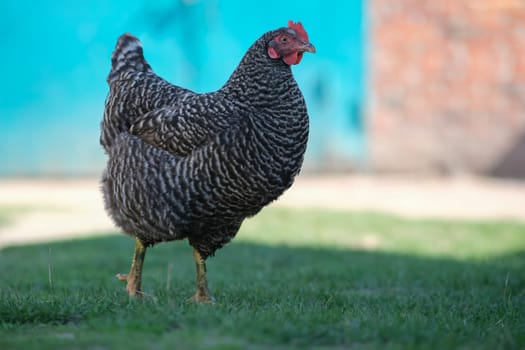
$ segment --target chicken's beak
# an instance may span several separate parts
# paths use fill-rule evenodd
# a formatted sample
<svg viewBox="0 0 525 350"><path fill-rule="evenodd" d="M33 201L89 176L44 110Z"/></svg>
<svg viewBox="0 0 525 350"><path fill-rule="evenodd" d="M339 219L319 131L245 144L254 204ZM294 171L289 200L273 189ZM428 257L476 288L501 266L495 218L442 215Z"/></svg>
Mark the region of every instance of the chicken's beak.
<svg viewBox="0 0 525 350"><path fill-rule="evenodd" d="M316 48L310 43L303 43L300 48L301 51L307 52L314 53L316 52Z"/></svg>

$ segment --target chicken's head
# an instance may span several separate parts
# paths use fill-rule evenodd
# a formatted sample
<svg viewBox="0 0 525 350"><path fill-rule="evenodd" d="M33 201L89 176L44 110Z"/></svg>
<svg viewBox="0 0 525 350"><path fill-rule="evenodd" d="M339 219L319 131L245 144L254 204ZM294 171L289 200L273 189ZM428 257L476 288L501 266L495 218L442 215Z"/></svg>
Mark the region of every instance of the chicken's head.
<svg viewBox="0 0 525 350"><path fill-rule="evenodd" d="M282 59L286 64L291 65L298 64L302 59L304 52L308 52L315 53L316 51L315 47L309 42L307 33L300 22L295 23L292 21L288 21L288 27L278 30L273 38L268 44L267 52L270 58L275 59Z"/></svg>

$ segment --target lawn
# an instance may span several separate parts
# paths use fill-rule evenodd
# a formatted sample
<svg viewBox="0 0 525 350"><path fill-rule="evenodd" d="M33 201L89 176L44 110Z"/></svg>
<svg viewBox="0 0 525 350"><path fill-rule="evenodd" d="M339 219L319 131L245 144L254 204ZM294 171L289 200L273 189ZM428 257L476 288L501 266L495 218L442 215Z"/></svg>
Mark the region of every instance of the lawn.
<svg viewBox="0 0 525 350"><path fill-rule="evenodd" d="M147 296L142 300L128 300L123 284L114 278L115 273L128 271L134 240L122 235L0 249L0 349L349 349L525 349L525 224L509 222L472 222L404 219L380 214L269 208L245 223L234 242L221 250L208 263L210 289L218 302L214 305L196 305L185 300L193 294L195 277L191 249L186 242L162 244L149 249L146 255L143 286Z"/></svg>

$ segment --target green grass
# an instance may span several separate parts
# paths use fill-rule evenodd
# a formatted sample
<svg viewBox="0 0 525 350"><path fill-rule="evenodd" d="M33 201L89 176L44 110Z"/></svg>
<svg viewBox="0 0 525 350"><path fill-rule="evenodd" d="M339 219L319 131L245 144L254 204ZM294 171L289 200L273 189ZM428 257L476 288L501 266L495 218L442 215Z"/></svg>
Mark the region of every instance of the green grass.
<svg viewBox="0 0 525 350"><path fill-rule="evenodd" d="M194 291L194 267L190 248L186 242L162 244L148 250L145 264L143 286L147 295L142 301L128 300L122 283L115 280L115 273L128 271L133 245L132 239L121 235L90 239L8 248L0 251L0 349L349 349L453 349L525 349L525 224L509 222L474 222L423 220L408 220L379 214L338 212L315 210L302 211L270 208L244 224L237 238L208 262L210 288L218 301L216 305L196 305L184 302Z"/></svg>

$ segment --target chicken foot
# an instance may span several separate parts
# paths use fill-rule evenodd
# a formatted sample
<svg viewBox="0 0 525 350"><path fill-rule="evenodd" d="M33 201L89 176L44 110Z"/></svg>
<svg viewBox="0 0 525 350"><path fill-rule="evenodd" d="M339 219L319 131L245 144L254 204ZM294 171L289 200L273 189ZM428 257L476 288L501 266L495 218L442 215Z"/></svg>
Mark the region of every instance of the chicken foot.
<svg viewBox="0 0 525 350"><path fill-rule="evenodd" d="M145 257L146 249L145 245L137 238L135 240L135 247L131 266L129 274L116 274L116 278L122 281L127 281L126 289L130 297L141 297L143 293L141 290L141 282L142 270Z"/></svg>
<svg viewBox="0 0 525 350"><path fill-rule="evenodd" d="M189 300L199 303L214 304L215 302L214 298L210 295L207 282L206 271L206 266L205 261L202 257L200 253L194 247L193 251L193 255L196 265L196 271L197 275L196 280L196 292L194 296Z"/></svg>

